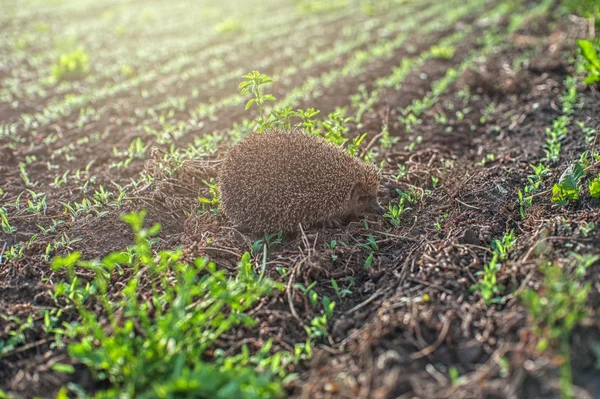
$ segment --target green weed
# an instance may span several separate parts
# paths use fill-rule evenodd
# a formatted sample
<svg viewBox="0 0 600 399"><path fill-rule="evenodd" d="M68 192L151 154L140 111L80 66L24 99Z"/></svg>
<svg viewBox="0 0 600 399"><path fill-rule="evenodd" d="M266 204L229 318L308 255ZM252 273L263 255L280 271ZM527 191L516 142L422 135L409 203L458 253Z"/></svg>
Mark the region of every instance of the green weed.
<svg viewBox="0 0 600 399"><path fill-rule="evenodd" d="M95 397L104 398L113 397L130 398L159 397L264 398L281 396L282 391L278 378L285 376L285 367L295 359L293 355L280 353L269 357L268 368L258 372L256 363L248 352L236 357L214 356L212 363L208 363L209 350L217 339L238 325L252 326L255 322L246 312L257 300L282 286L265 278L261 279L255 274L248 253L244 254L238 266L237 276L229 277L213 263L199 257L193 264L183 263L181 251L161 251L156 256L151 247L151 239L159 232L159 225L143 228L145 212L126 215L122 218L131 225L135 235L135 244L129 251L113 252L100 261L82 261L78 252L53 259L52 270L64 269L69 280L56 285L55 294L58 299L67 296L79 315L79 322L73 323L68 334L74 341L66 346L72 359L87 365L95 379L109 381L112 387L96 392ZM113 269L130 269L131 276L124 286L115 290L110 282ZM75 272L76 268L88 269L95 277L89 282L82 281ZM87 308L93 303L102 310L100 314Z"/></svg>
<svg viewBox="0 0 600 399"><path fill-rule="evenodd" d="M552 191L552 202L562 206L569 204L569 202L576 202L580 197L582 190L580 183L585 174L583 165L579 162L576 162L568 167L561 176L558 183L554 184Z"/></svg>
<svg viewBox="0 0 600 399"><path fill-rule="evenodd" d="M0 208L0 217L2 224L2 230L4 233L11 234L17 231L16 227L12 226L9 221L8 219L7 212L4 208Z"/></svg>
<svg viewBox="0 0 600 399"><path fill-rule="evenodd" d="M587 75L584 81L587 84L595 84L600 82L600 58L598 54L598 48L600 48L600 40L593 41L591 40L579 40L578 45L581 50L582 54L586 61L583 67L587 70Z"/></svg>
<svg viewBox="0 0 600 399"><path fill-rule="evenodd" d="M497 284L497 273L501 270L501 265L499 262L499 254L494 251L491 261L484 266L484 270L476 273L475 275L479 275L483 274L483 279L482 279L471 287L471 291L479 291L486 305L489 305L493 303L503 303L502 298L498 296L504 291L505 287L501 285Z"/></svg>
<svg viewBox="0 0 600 399"><path fill-rule="evenodd" d="M85 77L90 72L89 55L81 48L77 49L60 55L58 60L51 68L51 74L54 81L59 82L65 80L76 80Z"/></svg>
<svg viewBox="0 0 600 399"><path fill-rule="evenodd" d="M242 23L238 20L230 17L217 24L215 27L215 31L220 34L225 34L238 33L242 31L243 27Z"/></svg>
<svg viewBox="0 0 600 399"><path fill-rule="evenodd" d="M332 286L335 290L336 294L339 298L342 298L347 295L351 295L353 293L352 292L349 288L351 286L355 283L352 279L348 288L344 288L340 288L336 280L332 278L331 281Z"/></svg>
<svg viewBox="0 0 600 399"><path fill-rule="evenodd" d="M549 264L545 265L540 269L544 276L543 285L539 292L528 287L520 296L525 307L528 311L535 330L540 338L537 346L540 351L544 351L550 346L556 348L563 358L560 368L560 375L561 397L566 398L572 398L572 380L569 339L572 331L587 314L586 306L588 295L591 289L590 283L584 282L585 269L598 260L598 256L588 256L584 259L575 257L578 262L574 268L575 272L567 268Z"/></svg>
<svg viewBox="0 0 600 399"><path fill-rule="evenodd" d="M243 96L249 93L253 96L245 105L245 109L248 110L254 103L257 106L259 114L258 123L263 129L267 127L267 120L265 119L264 108L265 101L275 101L275 97L267 94L263 94L262 86L273 82L272 78L264 74L260 74L257 70L250 73L243 76L245 80L238 86L241 90L241 95Z"/></svg>
<svg viewBox="0 0 600 399"><path fill-rule="evenodd" d="M217 212L220 203L218 186L214 180L214 178L211 178L210 181L203 180L203 183L208 187L210 198L202 197L198 197L198 201L202 204L203 211L206 211L205 206L208 206L212 212Z"/></svg>
<svg viewBox="0 0 600 399"><path fill-rule="evenodd" d="M590 181L588 185L591 197L600 199L600 176L591 180Z"/></svg>
<svg viewBox="0 0 600 399"><path fill-rule="evenodd" d="M383 216L389 220L395 227L399 227L401 223L400 221L400 217L403 212L405 207L404 202L404 198L401 198L397 204L391 204L393 203L388 204L388 209Z"/></svg>
<svg viewBox="0 0 600 399"><path fill-rule="evenodd" d="M553 162L557 162L559 160L561 147L561 143L566 137L568 132L567 127L570 122L570 120L567 116L563 115L554 120L552 128L546 128L546 137L547 135L545 150L546 155L545 160Z"/></svg>
<svg viewBox="0 0 600 399"><path fill-rule="evenodd" d="M543 178L549 176L549 168L541 163L536 166L532 164L529 165L533 169L534 173L533 175L528 175L527 177L529 184L525 186L523 190L519 189L518 194L520 209L520 214L522 219L525 219L527 209L531 207L533 200L533 196L540 186Z"/></svg>
<svg viewBox="0 0 600 399"><path fill-rule="evenodd" d="M431 53L434 58L440 58L449 60L453 58L456 51L456 50L455 46L443 46L433 45L430 50Z"/></svg>

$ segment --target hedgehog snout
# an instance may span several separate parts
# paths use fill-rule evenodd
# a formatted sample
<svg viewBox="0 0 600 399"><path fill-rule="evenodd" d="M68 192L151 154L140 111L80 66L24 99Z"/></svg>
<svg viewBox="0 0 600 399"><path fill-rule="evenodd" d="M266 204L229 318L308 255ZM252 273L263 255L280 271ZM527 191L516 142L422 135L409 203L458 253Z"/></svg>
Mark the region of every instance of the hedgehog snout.
<svg viewBox="0 0 600 399"><path fill-rule="evenodd" d="M386 212L385 208L381 206L377 199L373 199L365 204L365 211L366 213L370 213L382 215Z"/></svg>
<svg viewBox="0 0 600 399"><path fill-rule="evenodd" d="M363 197L353 202L349 207L349 213L358 216L362 216L368 214L381 214L385 213L385 209L380 205L376 197L374 198Z"/></svg>

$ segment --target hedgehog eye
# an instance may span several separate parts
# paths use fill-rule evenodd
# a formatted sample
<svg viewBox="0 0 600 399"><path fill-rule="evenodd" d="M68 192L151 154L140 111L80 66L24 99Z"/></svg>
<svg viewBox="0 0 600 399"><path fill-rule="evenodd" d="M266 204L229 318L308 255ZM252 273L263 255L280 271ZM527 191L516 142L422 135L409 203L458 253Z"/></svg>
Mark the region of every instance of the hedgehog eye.
<svg viewBox="0 0 600 399"><path fill-rule="evenodd" d="M363 188L360 184L356 184L353 188L351 192L350 197L352 201L361 202L367 201L369 197L369 194L365 192Z"/></svg>

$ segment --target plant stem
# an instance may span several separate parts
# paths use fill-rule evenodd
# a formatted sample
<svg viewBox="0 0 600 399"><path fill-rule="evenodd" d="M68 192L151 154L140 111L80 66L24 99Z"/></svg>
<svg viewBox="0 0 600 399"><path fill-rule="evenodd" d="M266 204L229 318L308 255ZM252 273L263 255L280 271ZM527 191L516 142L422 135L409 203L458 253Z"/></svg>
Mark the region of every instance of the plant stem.
<svg viewBox="0 0 600 399"><path fill-rule="evenodd" d="M559 371L560 375L560 381L561 399L573 399L572 390L572 375L570 353L569 338L569 334L566 333L561 335L559 350L559 352L563 358L563 362L561 366Z"/></svg>

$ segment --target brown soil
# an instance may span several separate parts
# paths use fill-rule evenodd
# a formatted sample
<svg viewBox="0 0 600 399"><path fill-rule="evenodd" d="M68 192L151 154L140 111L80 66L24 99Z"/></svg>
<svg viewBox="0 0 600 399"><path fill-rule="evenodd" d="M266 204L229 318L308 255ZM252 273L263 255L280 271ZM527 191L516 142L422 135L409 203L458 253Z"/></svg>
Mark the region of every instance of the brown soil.
<svg viewBox="0 0 600 399"><path fill-rule="evenodd" d="M517 191L525 186L531 167L544 157L545 130L559 114L564 80L574 72L568 57L574 46L566 24L559 24L551 31L540 29L513 36L516 43L463 75L408 134L398 120L399 110L427 93L434 81L478 46L475 35L458 45L453 60L432 60L408 77L401 90L386 90L377 104L364 115L362 127L352 126L350 136L368 132L367 142L378 134L384 122L399 141L387 150L375 147L378 161L386 160L380 194L381 203L398 200L398 190L432 191L402 214L399 228L377 216L341 228L311 228L303 234L289 235L269 252L270 278L282 279L273 266L287 266L295 282L307 285L316 280L319 293L337 301L328 341L318 344L312 361L299 367L300 378L286 387L291 398L558 398L557 356L551 351L539 353L527 313L515 294L527 287L539 288L542 277L537 270L543 260L558 261L568 258L568 252L599 253L600 231L596 228L583 235L582 228L600 221L600 202L585 194L577 204L561 208L551 205L549 189L569 163L591 147L576 124L571 125L560 156L523 220L520 215ZM132 235L118 216L133 210L149 209L148 223L160 221L162 228L157 248L172 248L183 244L187 258L207 255L224 267L233 266L255 237L240 236L222 218L183 213L198 208L197 195L206 195L201 181L217 174L211 162L189 162L174 175L166 175L159 148L123 170L110 169L112 147L126 145L139 134L125 126L119 135L112 134L76 153L78 159L67 168L83 168L93 156L96 185L125 184L142 171L154 175L154 183L140 189L116 212L71 221L57 201L80 200L81 192L71 192L72 184L54 188L44 162L35 162L27 169L31 180L39 182L35 190L51 197L45 217L22 215L16 219L17 234L0 233L0 248L26 241L53 217L64 221L53 234L39 237L17 262L0 263L0 313L25 319L31 314L36 327L26 331L26 343L0 359L0 389L27 397L49 397L69 380L91 389L97 386L82 365L71 377L56 373L50 366L68 360L64 349L55 348L42 329L41 311L53 305L52 285L61 276L51 272L43 256L47 244L64 234L83 239L52 255L80 249L86 258L97 258L131 243ZM290 303L285 295L266 298L253 314L259 321L259 328L235 330L235 335L222 338L222 347L234 352L242 341L258 349L269 337L274 340L274 349L287 349L306 339L302 323L317 315L300 291L293 290ZM600 398L598 343L600 339L600 263L589 268L591 314L571 337L573 370L577 398ZM43 144L41 138L64 125L60 122L41 133L37 146L0 147L0 180L8 203L25 189L17 164L32 154L45 161L55 149L68 144L80 131L68 129L52 147ZM517 244L498 274L498 283L505 285L504 303L486 306L480 296L469 288L480 278L476 275L490 259L490 243L512 229L518 234ZM387 74L408 53L402 49L390 59L375 65L360 77L340 80L320 97L297 106L318 108L323 115L349 103L349 94ZM114 108L89 128L100 131L118 132L117 124L133 114L134 107L145 107L144 101L124 93ZM580 104L572 119L600 129L600 91L581 87ZM205 132L223 130L250 114L227 110L201 128ZM408 39L420 52L448 33L440 32L429 37ZM283 93L321 70L307 70L277 88ZM363 266L371 251L361 246L371 234L379 246L370 269ZM332 277L353 293L339 299L330 284ZM16 324L0 319L0 340ZM348 244L333 251L324 246L333 239ZM455 385L447 376L453 367L463 379ZM510 65L525 54L524 67L516 71ZM224 142L210 161L219 159L228 146ZM191 133L175 144L183 147L194 139ZM406 166L406 174L396 179L398 163ZM419 135L423 138L410 152L406 147ZM545 243L543 254L533 249L541 240ZM446 115L447 124L437 123L436 115ZM480 162L488 154L495 155L482 166ZM483 124L480 117L492 106ZM73 123L76 114L63 123Z"/></svg>

